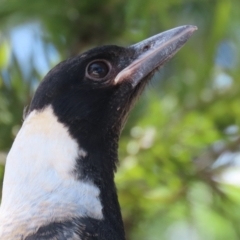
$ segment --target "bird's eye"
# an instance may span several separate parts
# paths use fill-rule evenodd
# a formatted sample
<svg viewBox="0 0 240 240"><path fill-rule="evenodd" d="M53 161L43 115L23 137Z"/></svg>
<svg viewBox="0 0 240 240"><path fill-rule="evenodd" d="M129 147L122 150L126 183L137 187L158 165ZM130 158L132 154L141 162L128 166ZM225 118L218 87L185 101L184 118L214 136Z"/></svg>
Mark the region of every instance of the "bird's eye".
<svg viewBox="0 0 240 240"><path fill-rule="evenodd" d="M95 61L90 63L87 67L87 71L86 72L88 76L89 77L93 79L94 79L98 80L103 78L107 76L110 71L110 65L107 61L103 60L95 60Z"/></svg>

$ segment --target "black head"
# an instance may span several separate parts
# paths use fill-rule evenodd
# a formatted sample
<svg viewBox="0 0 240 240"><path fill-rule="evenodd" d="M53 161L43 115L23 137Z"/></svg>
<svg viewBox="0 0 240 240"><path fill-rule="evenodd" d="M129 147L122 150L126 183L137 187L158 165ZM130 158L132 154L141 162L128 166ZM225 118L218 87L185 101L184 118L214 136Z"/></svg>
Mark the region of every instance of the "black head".
<svg viewBox="0 0 240 240"><path fill-rule="evenodd" d="M67 60L59 64L49 72L37 90L30 107L29 111L36 109L43 109L48 105L52 105L55 113L61 122L65 123L69 127L74 126L74 133L85 137L90 136L103 137L109 130L120 131L124 117L127 113L126 108L135 96L131 84L127 81L121 84L116 84L114 81L118 73L120 72L133 62L136 53L130 48L126 48L115 46L104 46L95 48L76 57Z"/></svg>
<svg viewBox="0 0 240 240"><path fill-rule="evenodd" d="M29 112L35 109L43 109L48 105L52 105L53 109L59 120L65 124L69 129L72 135L76 138L81 135L83 137L99 138L98 140L102 140L109 134L114 135L117 140L127 116L136 98L141 92L155 70L162 65L179 50L188 39L196 28L192 26L183 26L157 35L127 48L115 46L105 46L92 49L76 57L67 60L59 64L49 72L37 90L30 107Z"/></svg>

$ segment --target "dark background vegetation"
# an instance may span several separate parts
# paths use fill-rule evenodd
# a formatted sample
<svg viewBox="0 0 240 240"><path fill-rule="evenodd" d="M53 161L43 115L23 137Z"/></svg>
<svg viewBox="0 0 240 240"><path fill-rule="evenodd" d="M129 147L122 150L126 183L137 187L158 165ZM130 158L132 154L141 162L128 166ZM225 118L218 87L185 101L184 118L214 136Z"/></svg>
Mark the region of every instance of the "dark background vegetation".
<svg viewBox="0 0 240 240"><path fill-rule="evenodd" d="M23 108L28 104L39 82L50 68L60 61L92 47L104 44L129 45L162 31L181 25L189 24L197 25L199 29L181 51L165 66L157 73L132 113L121 138L119 154L120 164L116 179L126 230L127 238L133 240L216 240L240 240L240 139L239 135L240 115L240 27L240 0L171 0L166 1L152 0L50 0L33 1L25 0L0 0L0 177L2 181L5 157L21 125Z"/></svg>

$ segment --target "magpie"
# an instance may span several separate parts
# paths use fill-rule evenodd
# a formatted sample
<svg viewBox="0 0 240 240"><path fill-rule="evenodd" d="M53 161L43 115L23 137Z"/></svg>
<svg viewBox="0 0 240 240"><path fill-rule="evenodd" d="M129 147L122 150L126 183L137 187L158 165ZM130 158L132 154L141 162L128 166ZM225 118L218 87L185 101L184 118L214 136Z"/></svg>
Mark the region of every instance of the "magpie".
<svg viewBox="0 0 240 240"><path fill-rule="evenodd" d="M124 240L125 236L123 224L114 178L118 161L118 145L119 137L129 114L138 97L155 72L183 46L195 30L195 26L188 25L172 29L149 38L129 47L122 47L111 45L94 48L77 56L64 61L53 68L45 77L37 89L26 114L25 119L8 155L6 164L0 212L0 240Z"/></svg>

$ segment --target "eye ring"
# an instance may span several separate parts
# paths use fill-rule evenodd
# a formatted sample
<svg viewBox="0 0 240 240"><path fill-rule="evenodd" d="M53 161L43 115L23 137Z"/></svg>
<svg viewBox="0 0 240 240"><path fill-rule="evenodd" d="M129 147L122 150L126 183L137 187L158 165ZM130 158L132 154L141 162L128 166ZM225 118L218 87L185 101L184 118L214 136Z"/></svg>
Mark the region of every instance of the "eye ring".
<svg viewBox="0 0 240 240"><path fill-rule="evenodd" d="M86 77L90 78L90 79L98 81L101 80L105 79L109 74L112 68L111 64L107 61L103 59L95 59L88 64L86 68L86 74L85 72Z"/></svg>

